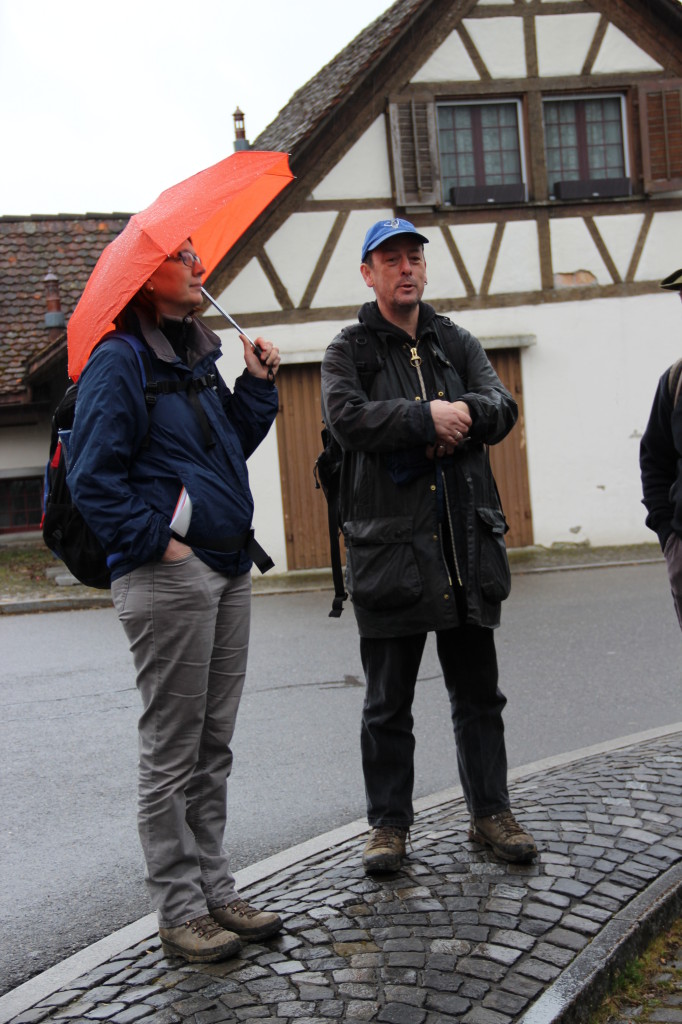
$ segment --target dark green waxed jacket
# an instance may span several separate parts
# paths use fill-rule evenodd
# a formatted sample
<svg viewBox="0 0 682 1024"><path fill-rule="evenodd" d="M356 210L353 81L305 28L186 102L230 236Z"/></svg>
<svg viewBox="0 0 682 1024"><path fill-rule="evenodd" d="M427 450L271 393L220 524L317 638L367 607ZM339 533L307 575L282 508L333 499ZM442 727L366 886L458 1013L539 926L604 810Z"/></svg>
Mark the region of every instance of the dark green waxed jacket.
<svg viewBox="0 0 682 1024"><path fill-rule="evenodd" d="M409 358L414 343L407 334L383 319L375 302L365 304L358 315L362 327L351 330L359 345L344 330L327 348L322 365L322 413L325 422L344 451L339 500L340 520L346 547L346 581L361 636L386 637L451 628L465 622L491 628L499 624L501 601L508 596L511 581L503 536L507 528L488 459L487 446L503 440L515 424L518 412L514 399L497 377L478 340L424 303L420 305L417 352L421 358L421 378ZM435 398L466 401L473 421L469 440L447 459L426 459L425 448L436 440L429 402Z"/></svg>

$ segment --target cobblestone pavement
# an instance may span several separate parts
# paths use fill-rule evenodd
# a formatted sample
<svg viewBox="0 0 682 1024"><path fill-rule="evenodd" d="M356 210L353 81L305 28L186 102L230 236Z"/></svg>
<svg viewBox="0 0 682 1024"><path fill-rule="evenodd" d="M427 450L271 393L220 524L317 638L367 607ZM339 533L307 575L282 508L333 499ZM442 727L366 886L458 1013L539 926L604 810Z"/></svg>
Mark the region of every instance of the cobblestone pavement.
<svg viewBox="0 0 682 1024"><path fill-rule="evenodd" d="M214 1024L251 1021L326 1024L331 1021L375 1021L399 1024L511 1024L583 1019L600 979L604 979L633 935L649 938L641 923L661 927L661 915L679 913L682 888L682 733L677 732L520 777L510 787L514 812L536 836L541 855L533 865L507 865L467 838L467 814L461 798L453 798L420 812L411 834L411 851L400 874L368 879L360 866L364 837L348 838L242 889L245 897L284 916L285 932L263 945L246 945L238 957L220 964L193 966L163 955L156 935L119 953L13 1017L0 1016L17 1024L108 1022L115 1024Z"/></svg>

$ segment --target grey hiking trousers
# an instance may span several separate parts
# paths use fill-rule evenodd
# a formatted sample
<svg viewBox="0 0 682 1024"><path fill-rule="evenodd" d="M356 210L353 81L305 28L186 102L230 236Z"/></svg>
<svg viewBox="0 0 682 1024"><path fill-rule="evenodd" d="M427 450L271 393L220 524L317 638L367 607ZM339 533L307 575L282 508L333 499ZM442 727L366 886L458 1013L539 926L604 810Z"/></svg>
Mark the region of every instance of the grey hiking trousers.
<svg viewBox="0 0 682 1024"><path fill-rule="evenodd" d="M232 765L231 741L245 677L250 626L251 574L231 578L214 571L193 554L179 561L148 563L112 583L113 602L128 638L135 665L143 710L139 723L138 829L146 862L146 883L161 927L174 927L235 899L235 882L222 846L226 822L227 779Z"/></svg>

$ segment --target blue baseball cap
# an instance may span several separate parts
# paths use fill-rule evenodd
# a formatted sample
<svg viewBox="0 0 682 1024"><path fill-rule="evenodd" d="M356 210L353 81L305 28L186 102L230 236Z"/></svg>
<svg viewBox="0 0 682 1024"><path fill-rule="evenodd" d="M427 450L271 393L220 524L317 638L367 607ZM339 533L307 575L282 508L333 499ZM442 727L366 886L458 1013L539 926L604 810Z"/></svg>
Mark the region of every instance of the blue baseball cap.
<svg viewBox="0 0 682 1024"><path fill-rule="evenodd" d="M361 259L364 263L367 254L375 249L384 242L390 238L401 235L412 235L422 243L428 243L428 239L419 233L411 222L403 219L395 218L388 220L383 220L376 223L367 231L362 248Z"/></svg>

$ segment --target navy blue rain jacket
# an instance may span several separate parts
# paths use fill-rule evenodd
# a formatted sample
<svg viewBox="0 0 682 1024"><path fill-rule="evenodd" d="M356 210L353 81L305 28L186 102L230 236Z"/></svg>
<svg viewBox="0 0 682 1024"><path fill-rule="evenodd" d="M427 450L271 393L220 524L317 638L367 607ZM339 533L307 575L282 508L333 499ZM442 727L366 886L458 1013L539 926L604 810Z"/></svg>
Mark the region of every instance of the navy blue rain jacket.
<svg viewBox="0 0 682 1024"><path fill-rule="evenodd" d="M244 372L231 392L216 372L215 361L220 354L219 339L213 335L217 347L203 355L191 370L171 353L163 360L150 350L153 379L159 380L216 373L217 385L198 392L215 442L210 448L186 391L159 395L149 415L137 355L125 341L113 339L96 347L80 378L69 456L68 483L76 505L106 551L113 580L150 561L161 560L171 538L170 522L183 485L191 498L192 514L189 532L183 539L207 565L230 576L249 572L252 562L245 552L223 553L193 544L193 537L225 539L251 530L253 509L246 460L266 435L276 415L278 404L277 389L269 382ZM203 339L210 333L202 326Z"/></svg>

